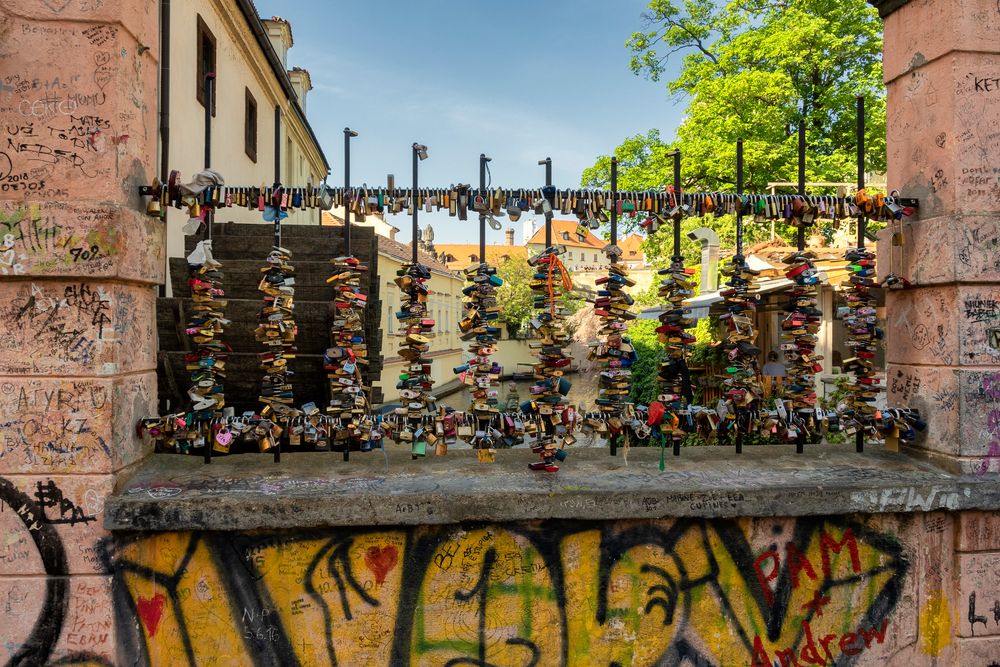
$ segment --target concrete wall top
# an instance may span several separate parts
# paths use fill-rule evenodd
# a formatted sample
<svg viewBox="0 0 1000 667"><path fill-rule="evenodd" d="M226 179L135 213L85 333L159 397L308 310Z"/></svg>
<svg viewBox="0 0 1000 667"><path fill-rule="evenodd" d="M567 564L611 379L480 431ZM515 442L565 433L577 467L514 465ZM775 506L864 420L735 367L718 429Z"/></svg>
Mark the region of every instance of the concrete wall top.
<svg viewBox="0 0 1000 667"><path fill-rule="evenodd" d="M501 450L496 465L479 465L471 452L454 452L447 457L411 461L408 451L390 448L388 469L381 453L351 457L350 464L335 464L330 454L299 454L271 467L258 455L233 456L206 465L192 456L155 456L106 503L105 526L111 530L251 530L351 526L444 524L468 521L516 521L542 519L652 519L670 517L813 516L833 513L1000 509L1000 487L991 476L954 476L921 461L873 449L860 456L851 448L826 445L798 457L790 446L753 447L738 458L723 448L688 448L680 459L669 458L667 472L658 471L658 448L632 449L627 461L599 449L574 449L559 475L543 475L526 469L532 455L529 450Z"/></svg>

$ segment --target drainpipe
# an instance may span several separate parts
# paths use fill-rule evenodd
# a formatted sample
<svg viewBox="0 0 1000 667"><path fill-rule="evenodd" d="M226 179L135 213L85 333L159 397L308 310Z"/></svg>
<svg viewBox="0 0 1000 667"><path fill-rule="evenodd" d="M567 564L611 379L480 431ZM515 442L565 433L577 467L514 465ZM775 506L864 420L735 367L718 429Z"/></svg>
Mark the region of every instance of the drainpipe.
<svg viewBox="0 0 1000 667"><path fill-rule="evenodd" d="M720 251L720 239L716 232L706 227L700 227L688 233L688 238L701 243L701 285L699 294L704 294L718 290L718 273L717 269Z"/></svg>
<svg viewBox="0 0 1000 667"><path fill-rule="evenodd" d="M170 140L170 74L171 0L160 0L160 45L159 53L160 63L159 84L160 88L159 115L160 146L161 150L159 176L161 183L167 183L170 167L170 156L169 152ZM167 286L169 282L169 257L165 246L165 283L158 288L159 296L163 297L167 296ZM166 227L166 217L163 223Z"/></svg>

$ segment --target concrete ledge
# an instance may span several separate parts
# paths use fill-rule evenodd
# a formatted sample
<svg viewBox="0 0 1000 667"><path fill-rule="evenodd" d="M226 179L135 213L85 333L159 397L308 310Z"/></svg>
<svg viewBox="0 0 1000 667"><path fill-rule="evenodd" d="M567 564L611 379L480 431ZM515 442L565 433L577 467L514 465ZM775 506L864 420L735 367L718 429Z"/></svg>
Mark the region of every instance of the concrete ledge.
<svg viewBox="0 0 1000 667"><path fill-rule="evenodd" d="M754 447L738 458L730 448L688 448L678 460L667 454L667 471L658 471L659 449L632 449L627 468L623 457L610 457L605 450L583 449L572 451L562 470L555 474L534 473L525 466L536 458L527 450L499 451L497 465L479 465L469 452L456 452L445 458L411 461L408 454L395 449L389 453L389 472L381 452L353 455L346 465L336 453L289 454L276 466L267 456L244 455L218 459L206 466L196 457L155 455L106 502L105 527L111 530L246 530L351 526L441 524L469 521L514 521L553 518L601 520L679 517L803 516L860 513L902 513L941 510L1000 510L1000 479L996 476L956 476L916 459L875 449L859 456L849 447L821 446L797 457L792 446Z"/></svg>

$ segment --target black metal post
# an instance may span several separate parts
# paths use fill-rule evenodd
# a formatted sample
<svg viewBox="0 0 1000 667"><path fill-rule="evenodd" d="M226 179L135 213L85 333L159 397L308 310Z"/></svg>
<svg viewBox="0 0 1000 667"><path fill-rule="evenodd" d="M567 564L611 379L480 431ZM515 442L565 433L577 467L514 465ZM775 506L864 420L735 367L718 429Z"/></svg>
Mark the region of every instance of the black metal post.
<svg viewBox="0 0 1000 667"><path fill-rule="evenodd" d="M345 181L344 192L344 202L345 206L344 221L344 247L343 254L346 256L352 256L351 224L351 205L353 198L353 193L351 192L350 173L351 164L350 151L350 139L359 134L348 127L344 127L344 177Z"/></svg>
<svg viewBox="0 0 1000 667"><path fill-rule="evenodd" d="M204 169L211 169L212 151L212 123L214 100L214 87L215 73L210 73L205 74L205 134L204 157ZM213 212L211 208L206 208L205 217L206 228L204 234L205 240L211 240L212 236L212 224L214 220Z"/></svg>
<svg viewBox="0 0 1000 667"><path fill-rule="evenodd" d="M212 150L211 152L212 129L213 87L215 73L207 73L205 77L205 127L204 166L208 170L211 166ZM204 464L210 464L212 460L214 441L214 435L209 424L206 440L204 458ZM206 206L204 219L206 226L204 237L207 241L212 239L212 226L213 220L212 209Z"/></svg>
<svg viewBox="0 0 1000 667"><path fill-rule="evenodd" d="M480 264L486 264L486 243L485 239L486 233L486 215L480 212L479 219L479 256ZM486 187L486 164L492 160L484 154L480 154L479 174L480 180L479 191L479 195L484 198L484 202L487 198Z"/></svg>
<svg viewBox="0 0 1000 667"><path fill-rule="evenodd" d="M359 133L352 131L348 126L343 129L344 135L344 176L345 180L344 195L344 245L343 254L346 256L352 256L351 231L352 226L351 219L351 205L353 198L351 191L350 178L350 139ZM343 453L343 462L349 462L350 456L350 444L349 440L345 445Z"/></svg>
<svg viewBox="0 0 1000 667"><path fill-rule="evenodd" d="M858 187L859 191L865 187L865 101L863 96L857 96L857 153ZM859 207L857 226L858 248L865 248L866 218L863 211ZM856 435L856 453L864 453L864 444L865 431L863 427Z"/></svg>
<svg viewBox="0 0 1000 667"><path fill-rule="evenodd" d="M681 187L681 154L679 149L674 151L673 160L673 169L674 191L675 202L677 207L683 206L683 201ZM674 252L673 261L678 262L682 261L681 244L681 223L679 217L673 220L673 240Z"/></svg>
<svg viewBox="0 0 1000 667"><path fill-rule="evenodd" d="M806 127L804 119L800 119L798 130L798 183L797 194L804 199L805 195L805 183L806 177L805 173L806 139ZM796 453L800 454L804 453L804 448L806 437L804 429L798 428L796 435ZM805 226L800 221L800 225L797 230L797 249L802 252L805 248Z"/></svg>
<svg viewBox="0 0 1000 667"><path fill-rule="evenodd" d="M737 197L740 203L737 207L736 224L736 257L734 261L743 262L742 252L743 250L743 206L742 197L744 185L744 172L743 139L737 140ZM736 453L741 455L743 447L743 436L737 421L736 428Z"/></svg>
<svg viewBox="0 0 1000 667"><path fill-rule="evenodd" d="M683 196L681 182L681 153L679 149L675 149L673 156L673 173L674 197L675 205L679 208L683 206ZM681 220L679 216L673 220L673 262L678 263L683 262L683 257L681 251ZM672 437L673 450L672 453L676 458L680 456L681 442L678 438ZM689 375L685 374L681 378L685 383L684 387L689 385L689 380L684 380Z"/></svg>
<svg viewBox="0 0 1000 667"><path fill-rule="evenodd" d="M611 179L610 183L611 187L610 217L611 227L611 245L617 245L618 237L618 164L617 157L611 157ZM617 456L617 436L613 433L609 433L609 452L611 456ZM613 263L617 257L613 255L610 259Z"/></svg>
<svg viewBox="0 0 1000 667"><path fill-rule="evenodd" d="M805 119L799 121L798 132L798 185L797 194L801 197L805 197L805 184L806 176L805 171L806 165L805 161L806 151L806 130ZM797 234L797 250L802 251L805 247L805 233L804 226L799 226Z"/></svg>
<svg viewBox="0 0 1000 667"><path fill-rule="evenodd" d="M418 191L418 144L414 142L412 150L413 185L411 205L412 205L412 264L418 264L418 238L419 234L418 219L419 210L417 193Z"/></svg>
<svg viewBox="0 0 1000 667"><path fill-rule="evenodd" d="M280 106L276 105L274 111L274 181L277 183L281 181L282 152L281 131L281 126L282 114Z"/></svg>
<svg viewBox="0 0 1000 667"><path fill-rule="evenodd" d="M539 165L544 165L545 169L545 183L546 187L552 186L552 161L550 157L548 157L543 160L539 161ZM546 218L545 225L545 241L546 249L552 245L552 233L551 216ZM555 206L554 201L550 198L550 205Z"/></svg>
<svg viewBox="0 0 1000 667"><path fill-rule="evenodd" d="M744 180L743 140L741 138L737 143L737 196L739 197L743 194ZM742 200L737 208L736 223L736 255L742 258L743 244L743 206Z"/></svg>
<svg viewBox="0 0 1000 667"><path fill-rule="evenodd" d="M618 179L618 162L617 157L611 157L611 180L612 200L610 209L611 235L611 245L617 245L618 239L617 185Z"/></svg>

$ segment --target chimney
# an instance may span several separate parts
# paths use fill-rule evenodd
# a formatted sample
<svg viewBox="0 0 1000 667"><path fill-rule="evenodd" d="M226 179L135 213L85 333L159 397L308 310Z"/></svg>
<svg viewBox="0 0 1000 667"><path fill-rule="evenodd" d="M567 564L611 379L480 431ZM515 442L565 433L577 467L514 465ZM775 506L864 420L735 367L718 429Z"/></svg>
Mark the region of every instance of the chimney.
<svg viewBox="0 0 1000 667"><path fill-rule="evenodd" d="M306 102L307 93L313 88L309 72L302 68L296 67L288 71L289 79L295 92L303 113L307 113Z"/></svg>
<svg viewBox="0 0 1000 667"><path fill-rule="evenodd" d="M719 236L711 228L701 227L688 233L688 238L700 242L702 247L701 260L701 277L699 294L704 294L718 290L718 273L717 269L719 260L720 244Z"/></svg>
<svg viewBox="0 0 1000 667"><path fill-rule="evenodd" d="M505 244L508 246L513 246L515 237L515 231L513 227L509 227L505 232Z"/></svg>
<svg viewBox="0 0 1000 667"><path fill-rule="evenodd" d="M264 26L271 45L284 69L288 69L287 63L288 59L288 50L293 46L293 40L291 28L289 22L279 17L275 16L270 19L261 20Z"/></svg>

